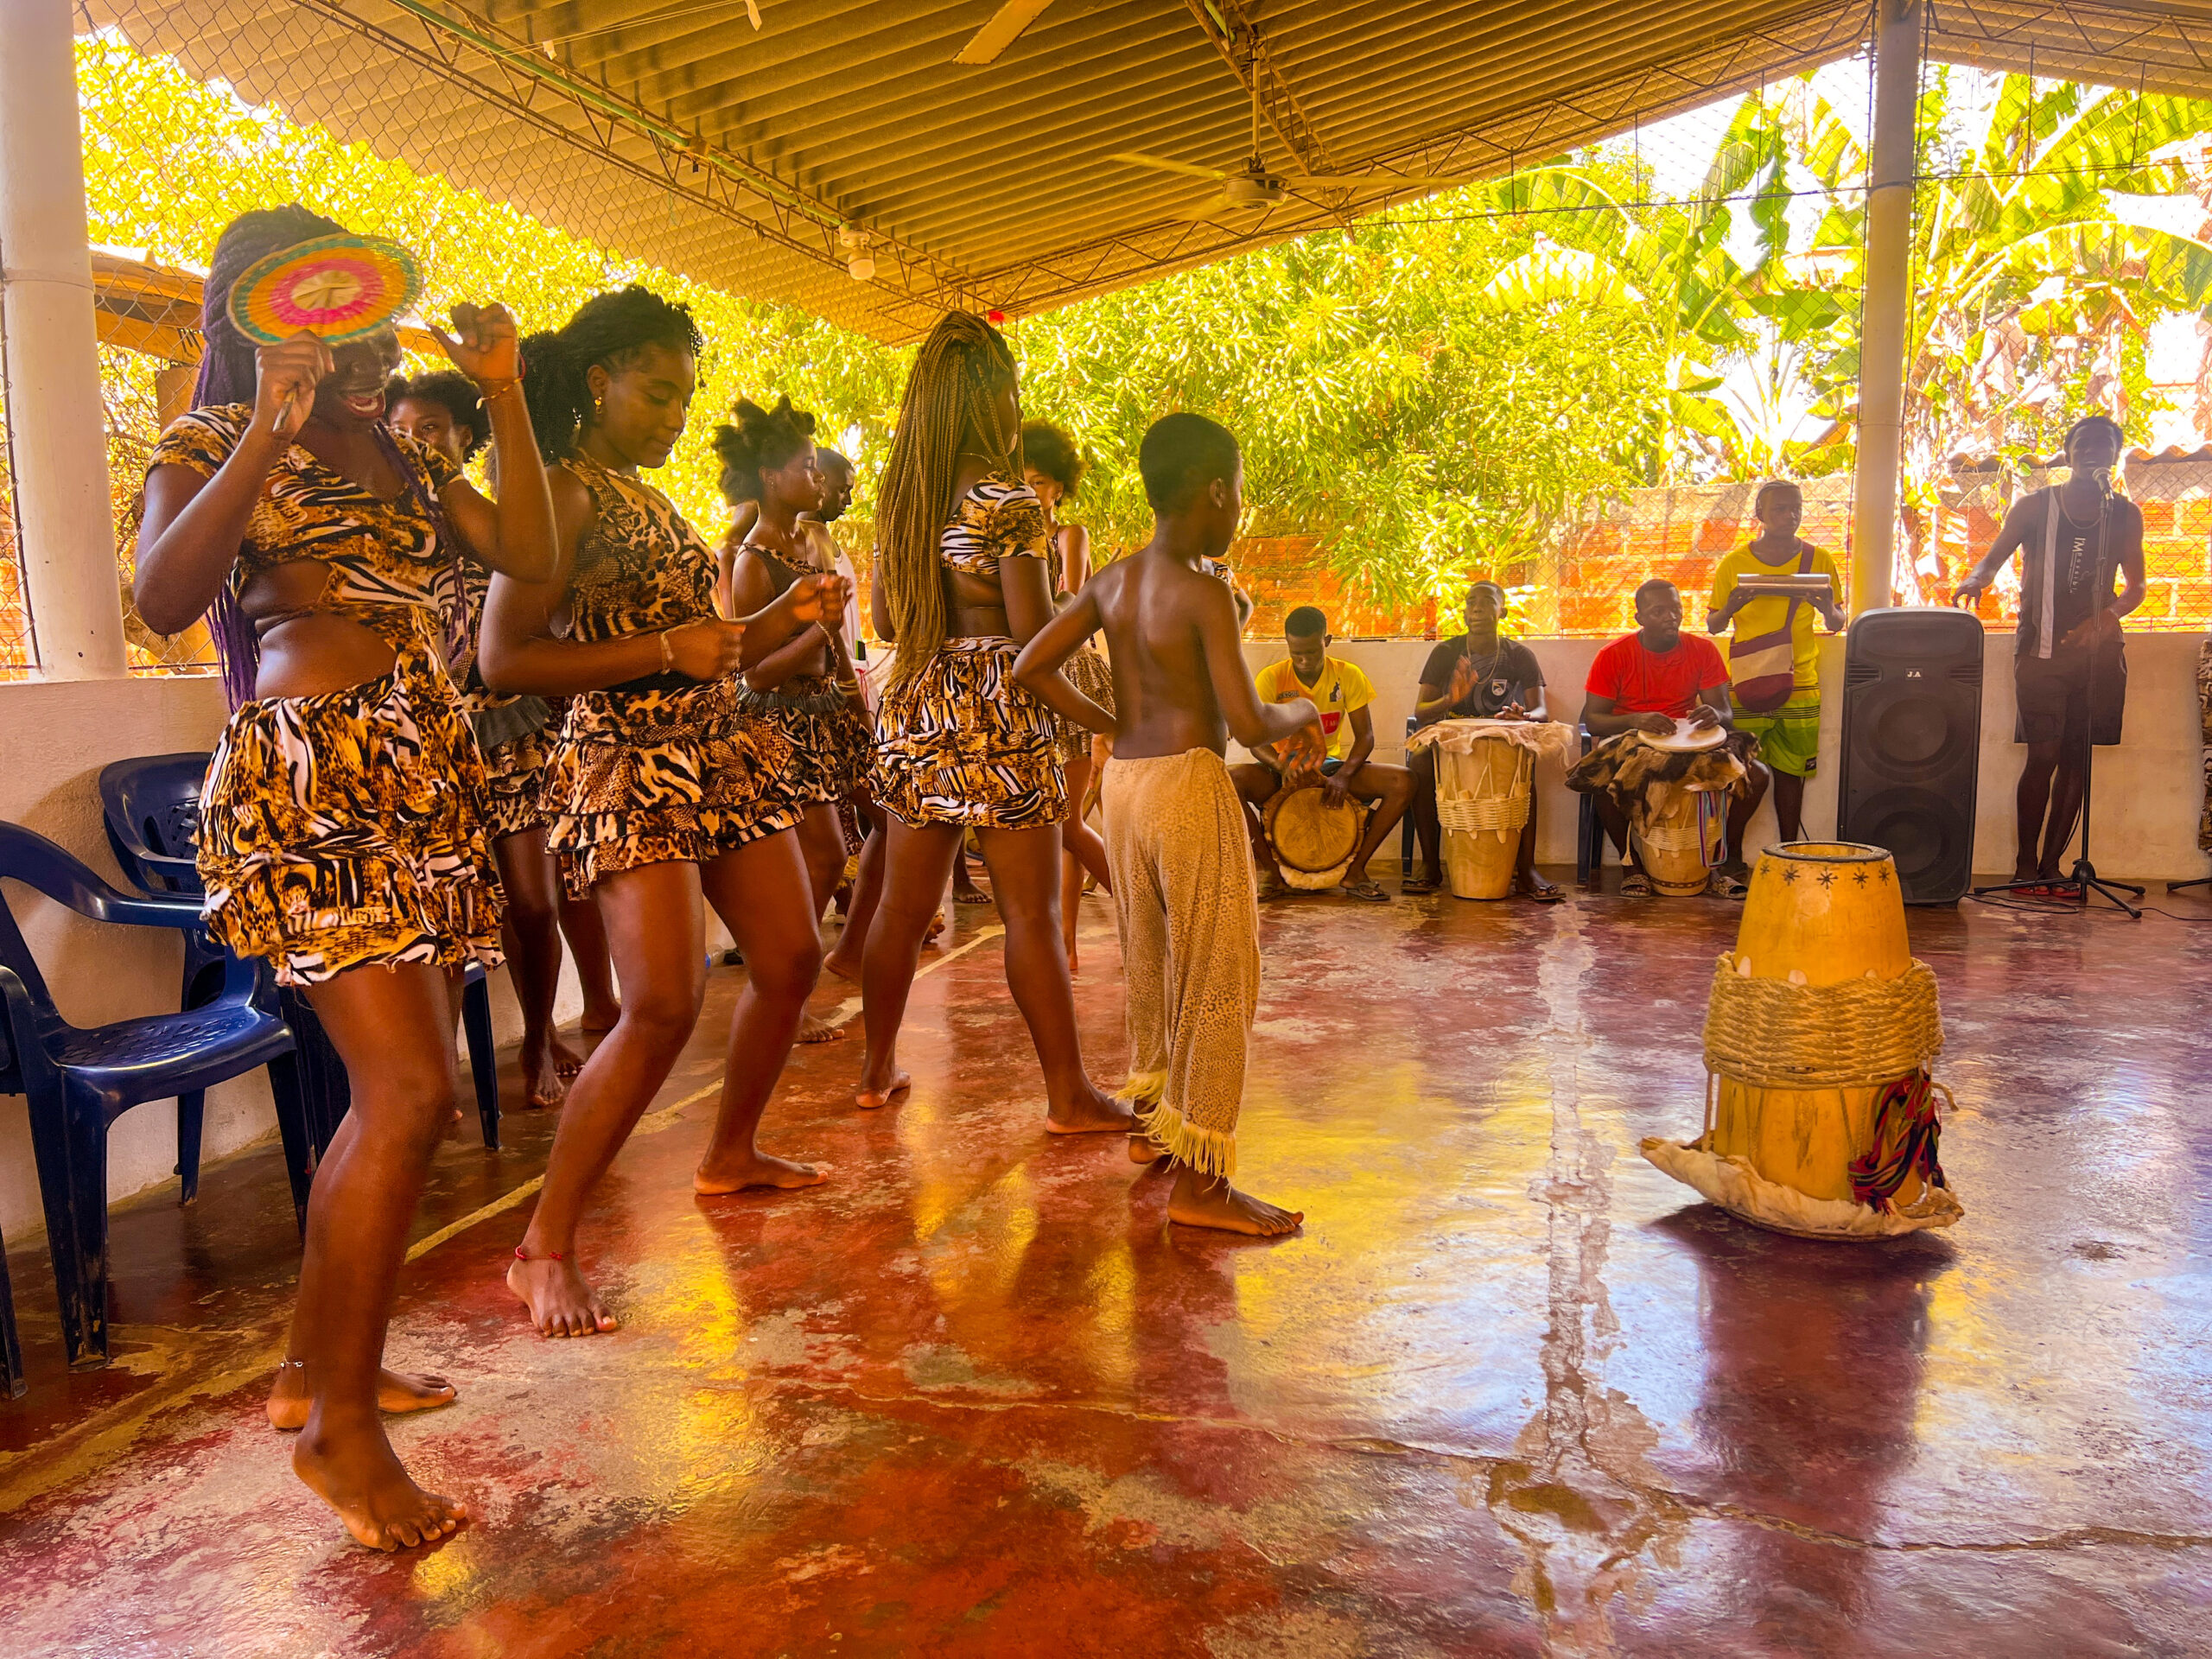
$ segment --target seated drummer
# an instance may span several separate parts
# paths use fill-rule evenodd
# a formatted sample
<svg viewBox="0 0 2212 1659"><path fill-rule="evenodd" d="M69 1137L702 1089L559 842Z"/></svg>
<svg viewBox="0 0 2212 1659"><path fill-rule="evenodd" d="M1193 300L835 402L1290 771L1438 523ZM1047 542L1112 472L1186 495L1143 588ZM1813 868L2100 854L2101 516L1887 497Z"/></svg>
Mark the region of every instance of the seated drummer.
<svg viewBox="0 0 2212 1659"><path fill-rule="evenodd" d="M1605 646L1593 661L1587 679L1581 722L1594 738L1613 741L1631 731L1670 736L1678 719L1688 718L1694 730L1734 727L1728 668L1710 639L1681 633L1682 605L1675 583L1655 578L1638 588L1634 603L1638 630ZM1770 785L1770 773L1757 759L1745 756L1749 788L1730 804L1726 856L1714 875L1721 896L1740 899L1748 892L1748 871L1741 853L1745 828ZM1630 843L1626 815L1609 792L1600 790L1592 795L1599 817L1627 866L1620 890L1624 896L1649 897L1653 890Z"/></svg>
<svg viewBox="0 0 2212 1659"><path fill-rule="evenodd" d="M1501 625L1509 601L1502 586L1485 579L1471 588L1465 607L1465 633L1440 641L1427 657L1419 686L1414 719L1418 728L1447 719L1476 718L1541 721L1548 719L1542 670L1527 646L1502 634ZM1414 783L1411 807L1421 857L1421 872L1405 880L1402 890L1408 894L1433 893L1443 884L1436 796L1436 751L1427 747L1409 754L1407 768ZM1513 893L1544 903L1559 902L1564 892L1535 871L1536 814L1533 793L1529 820L1521 832Z"/></svg>
<svg viewBox="0 0 2212 1659"><path fill-rule="evenodd" d="M1308 697L1319 710L1326 752L1321 786L1331 804L1342 804L1347 797L1376 805L1338 893L1370 902L1387 902L1389 895L1369 875L1367 867L1373 852L1403 815L1412 793L1412 779L1404 767L1369 761L1374 743L1371 682L1356 664L1328 655L1329 635L1324 613L1313 607L1300 607L1285 618L1288 658L1260 671L1254 678L1262 701L1280 702ZM1272 745L1253 750L1255 760L1230 768L1230 776L1247 806L1262 899L1281 898L1289 892L1263 826L1265 807L1285 788L1282 760Z"/></svg>

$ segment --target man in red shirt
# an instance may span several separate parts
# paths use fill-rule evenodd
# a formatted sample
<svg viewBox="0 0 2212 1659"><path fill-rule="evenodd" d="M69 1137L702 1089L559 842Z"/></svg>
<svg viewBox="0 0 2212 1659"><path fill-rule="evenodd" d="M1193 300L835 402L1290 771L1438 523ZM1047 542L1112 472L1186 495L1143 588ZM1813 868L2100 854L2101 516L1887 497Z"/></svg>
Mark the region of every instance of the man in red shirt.
<svg viewBox="0 0 2212 1659"><path fill-rule="evenodd" d="M1674 583L1656 578L1638 588L1634 603L1638 631L1610 643L1594 658L1586 681L1582 723L1595 738L1610 741L1634 729L1658 735L1672 734L1677 720L1688 717L1694 729L1733 726L1726 661L1709 639L1681 633L1682 605ZM1750 788L1730 804L1727 856L1715 874L1722 895L1740 899L1747 890L1747 870L1741 854L1745 827L1770 786L1770 773L1757 759L1745 759ZM1626 896L1649 896L1652 890L1629 841L1627 817L1609 792L1599 791L1593 797L1601 820L1628 867L1620 890Z"/></svg>

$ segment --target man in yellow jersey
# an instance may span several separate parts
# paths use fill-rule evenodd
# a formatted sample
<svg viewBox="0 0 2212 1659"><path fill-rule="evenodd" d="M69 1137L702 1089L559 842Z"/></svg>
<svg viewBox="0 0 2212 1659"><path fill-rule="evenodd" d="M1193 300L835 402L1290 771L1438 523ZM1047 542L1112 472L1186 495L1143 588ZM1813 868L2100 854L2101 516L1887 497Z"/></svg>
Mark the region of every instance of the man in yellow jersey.
<svg viewBox="0 0 2212 1659"><path fill-rule="evenodd" d="M1370 761L1375 738L1370 706L1375 695L1370 680L1356 664L1328 655L1330 639L1325 614L1313 607L1300 607L1285 619L1288 658L1261 671L1254 678L1262 701L1278 703L1308 698L1318 709L1326 749L1321 785L1332 804L1351 799L1374 804L1364 835L1348 868L1339 893L1370 902L1387 902L1389 895L1368 874L1368 860L1406 811L1413 790L1411 774L1403 767ZM1253 750L1256 760L1230 769L1240 796L1252 810L1248 816L1263 899L1281 898L1288 890L1263 828L1265 807L1286 787L1283 762L1271 744Z"/></svg>
<svg viewBox="0 0 2212 1659"><path fill-rule="evenodd" d="M1732 631L1729 651L1734 726L1758 737L1760 758L1772 771L1774 802L1782 841L1802 839L1802 805L1806 783L1817 769L1821 711L1815 618L1838 632L1847 625L1840 606L1841 577L1832 556L1796 537L1804 510L1802 492L1796 484L1775 480L1759 488L1753 507L1758 531L1747 545L1724 555L1717 567L1707 619L1707 632L1717 636ZM1785 576L1824 577L1827 588L1799 597L1763 596L1745 585ZM1741 878L1741 825L1732 827L1732 848Z"/></svg>

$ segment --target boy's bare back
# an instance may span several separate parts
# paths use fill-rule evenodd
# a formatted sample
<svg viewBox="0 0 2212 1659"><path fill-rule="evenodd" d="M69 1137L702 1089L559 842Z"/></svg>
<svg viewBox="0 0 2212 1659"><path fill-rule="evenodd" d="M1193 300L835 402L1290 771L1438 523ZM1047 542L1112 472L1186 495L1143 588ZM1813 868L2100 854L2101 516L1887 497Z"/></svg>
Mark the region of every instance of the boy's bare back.
<svg viewBox="0 0 2212 1659"><path fill-rule="evenodd" d="M1115 753L1132 759L1179 753L1198 747L1224 753L1228 732L1219 680L1224 672L1249 682L1238 643L1238 630L1231 592L1222 580L1160 550L1148 546L1107 567L1090 584L1110 656L1117 714Z"/></svg>

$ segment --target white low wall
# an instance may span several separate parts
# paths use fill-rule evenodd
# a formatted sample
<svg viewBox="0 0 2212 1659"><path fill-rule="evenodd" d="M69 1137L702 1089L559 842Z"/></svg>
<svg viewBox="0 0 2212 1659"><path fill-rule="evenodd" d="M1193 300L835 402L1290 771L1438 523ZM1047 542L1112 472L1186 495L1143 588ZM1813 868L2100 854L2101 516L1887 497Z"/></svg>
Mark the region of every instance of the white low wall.
<svg viewBox="0 0 2212 1659"><path fill-rule="evenodd" d="M2212 874L2212 862L2196 849L2196 830L2203 791L2196 669L2200 638L2195 634L2142 633L2128 639L2129 687L2121 746L2096 751L2093 854L2102 874L2161 882ZM2015 851L2014 794L2025 750L2014 744L2013 634L1986 635L1975 850L1976 869L1995 876L2011 872ZM1331 652L1361 666L1375 684L1376 759L1398 762L1420 674L1433 641L1338 641ZM1821 639L1822 765L1807 793L1806 824L1812 836L1833 834L1840 753L1844 640L1839 636ZM1588 667L1604 641L1578 639L1528 641L1546 674L1552 717L1573 723L1580 714ZM1578 799L1564 785L1561 767L1544 765L1538 772L1539 857L1543 863L1573 864ZM1254 671L1287 654L1279 640L1248 641L1246 659ZM1752 823L1754 849L1770 845L1777 837L1770 804Z"/></svg>
<svg viewBox="0 0 2212 1659"><path fill-rule="evenodd" d="M205 677L60 683L0 683L0 817L47 835L112 882L120 879L102 827L97 779L103 766L116 760L211 747L223 728L225 707L219 683ZM4 893L64 1017L82 1027L176 1009L181 968L180 936L163 930L102 926L82 919L10 881ZM175 1109L168 1103L148 1103L118 1119L110 1138L109 1187L116 1198L169 1179L175 1161ZM44 1230L24 1101L0 1094L0 1235L12 1246ZM264 1071L209 1090L205 1112L203 1163L276 1132ZM502 972L493 975L493 1014L502 1043L519 1037L519 1015ZM582 1007L572 975L564 971L558 1017L572 1020Z"/></svg>

